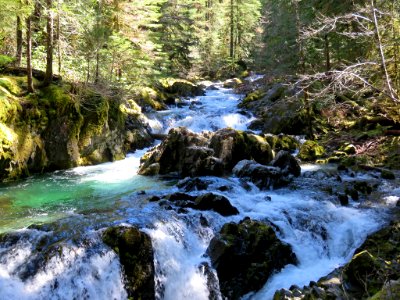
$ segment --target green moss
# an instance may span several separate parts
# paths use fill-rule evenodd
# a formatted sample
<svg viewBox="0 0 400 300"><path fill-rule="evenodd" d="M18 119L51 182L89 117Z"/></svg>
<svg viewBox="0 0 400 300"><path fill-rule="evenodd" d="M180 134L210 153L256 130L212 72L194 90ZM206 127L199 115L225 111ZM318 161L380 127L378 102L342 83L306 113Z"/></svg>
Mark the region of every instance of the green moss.
<svg viewBox="0 0 400 300"><path fill-rule="evenodd" d="M263 90L259 89L247 95L246 96L240 104L239 106L242 107L246 107L247 104L251 102L253 102L259 100L265 96L266 94L267 93Z"/></svg>
<svg viewBox="0 0 400 300"><path fill-rule="evenodd" d="M4 87L7 90L12 94L15 95L17 95L21 93L21 88L18 83L19 77L11 76L1 76L0 79L0 86Z"/></svg>
<svg viewBox="0 0 400 300"><path fill-rule="evenodd" d="M299 152L298 157L299 158L304 161L312 161L316 159L320 158L325 155L325 151L324 147L318 144L317 142L313 141L306 141L301 147Z"/></svg>

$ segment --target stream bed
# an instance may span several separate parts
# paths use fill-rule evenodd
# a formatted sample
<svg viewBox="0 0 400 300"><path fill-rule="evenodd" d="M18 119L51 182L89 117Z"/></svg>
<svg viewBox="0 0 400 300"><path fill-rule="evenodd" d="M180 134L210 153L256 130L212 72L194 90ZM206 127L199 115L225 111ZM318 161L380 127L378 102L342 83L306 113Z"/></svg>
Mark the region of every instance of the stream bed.
<svg viewBox="0 0 400 300"><path fill-rule="evenodd" d="M323 186L337 186L335 166L302 166L302 175L287 188L270 191L261 191L251 183L245 184L236 177L204 177L210 184L207 190L227 197L240 212L237 216L224 217L212 211L198 211L190 209L184 213L174 210L167 210L156 203L146 201L151 195L166 195L178 191L175 178L147 177L136 175L144 149L129 155L124 160L95 166L82 167L31 177L25 180L0 186L0 233L6 233L0 240L0 299L127 299L119 262L115 253L101 241L101 232L107 227L121 224L137 226L150 235L155 253L156 283L156 298L171 300L222 299L218 291L211 293L205 270L201 266L211 261L205 253L211 239L226 222L238 222L245 217L272 223L278 228L277 233L280 239L291 245L299 261L297 266L289 265L271 278L259 292L244 296L245 299L271 299L277 289L288 288L293 284L301 286L317 280L348 261L367 236L381 227L388 221L388 209L396 203L400 195L400 189L397 184L380 180L375 202L350 202L349 206L341 206L335 198L324 191ZM241 97L217 84L217 90L208 90L206 95L186 100L168 110L149 115L150 123L155 133L167 133L170 128L184 126L195 132L206 130L212 131L227 127L244 130L254 117L236 109ZM375 181L377 176L372 173L343 176L344 181L361 179ZM203 217L207 219L208 227L201 226ZM191 195L199 195L199 191L193 191Z"/></svg>

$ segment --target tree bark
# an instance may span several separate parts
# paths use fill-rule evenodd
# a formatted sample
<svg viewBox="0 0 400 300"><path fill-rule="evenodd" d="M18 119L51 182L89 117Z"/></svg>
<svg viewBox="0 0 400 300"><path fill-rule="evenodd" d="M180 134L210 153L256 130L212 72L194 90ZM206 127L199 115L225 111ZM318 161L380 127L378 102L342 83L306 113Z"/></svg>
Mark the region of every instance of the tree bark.
<svg viewBox="0 0 400 300"><path fill-rule="evenodd" d="M58 0L57 6L58 10L57 17L57 34L56 32L57 39L57 43L58 61L58 73L61 74L62 70L62 58L61 39L61 20L60 13L61 9L60 4L60 0Z"/></svg>
<svg viewBox="0 0 400 300"><path fill-rule="evenodd" d="M16 40L17 44L16 51L16 60L15 65L16 67L20 67L22 60L22 53L23 39L22 24L21 19L18 15L17 17L16 34Z"/></svg>
<svg viewBox="0 0 400 300"><path fill-rule="evenodd" d="M399 101L395 95L394 91L391 85L391 82L389 74L387 68L384 52L381 38L379 29L379 25L376 13L375 2L374 0L371 0L371 8L373 16L374 27L377 46L379 53L381 61L381 68L386 81L387 91L392 100L396 101L397 102Z"/></svg>
<svg viewBox="0 0 400 300"><path fill-rule="evenodd" d="M230 58L233 59L234 57L234 0L231 0L230 3Z"/></svg>
<svg viewBox="0 0 400 300"><path fill-rule="evenodd" d="M43 84L43 86L47 86L52 82L53 74L53 63L54 33L53 18L53 14L51 10L52 6L52 0L46 0L47 8L47 31L46 46L47 50L46 57L46 75Z"/></svg>
<svg viewBox="0 0 400 300"><path fill-rule="evenodd" d="M325 48L325 52L326 66L326 70L327 72L331 70L330 54L329 41L328 34L325 34L324 38Z"/></svg>
<svg viewBox="0 0 400 300"><path fill-rule="evenodd" d="M35 92L34 91L33 83L32 68L32 33L31 22L32 16L28 16L26 20L26 34L27 44L26 48L27 64L27 88L29 93Z"/></svg>

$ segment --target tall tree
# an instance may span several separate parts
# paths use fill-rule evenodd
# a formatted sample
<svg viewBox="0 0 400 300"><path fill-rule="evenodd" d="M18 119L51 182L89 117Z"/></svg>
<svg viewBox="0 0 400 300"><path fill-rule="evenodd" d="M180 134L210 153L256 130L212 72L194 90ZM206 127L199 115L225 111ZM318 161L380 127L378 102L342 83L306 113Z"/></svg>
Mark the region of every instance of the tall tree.
<svg viewBox="0 0 400 300"><path fill-rule="evenodd" d="M53 15L52 6L52 0L46 0L47 10L47 24L46 29L47 27L46 34L47 32L46 39L46 70L45 77L43 83L44 86L48 86L52 81L53 75L53 69L54 35Z"/></svg>
<svg viewBox="0 0 400 300"><path fill-rule="evenodd" d="M32 15L29 15L26 19L26 54L27 74L27 88L29 93L35 92L34 91L33 81L32 68Z"/></svg>

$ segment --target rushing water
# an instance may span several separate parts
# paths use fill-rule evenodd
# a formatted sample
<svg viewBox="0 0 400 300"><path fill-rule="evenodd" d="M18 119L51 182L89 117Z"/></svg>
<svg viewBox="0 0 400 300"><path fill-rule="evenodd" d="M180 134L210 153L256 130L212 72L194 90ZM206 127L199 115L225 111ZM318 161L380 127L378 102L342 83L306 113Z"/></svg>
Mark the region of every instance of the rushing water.
<svg viewBox="0 0 400 300"><path fill-rule="evenodd" d="M353 203L346 208L338 205L333 198L313 187L322 179L305 175L318 171L318 166L303 166L304 175L295 181L296 189L282 189L274 191L261 191L253 185L245 186L236 178L203 178L211 182L209 189L230 199L231 203L239 209L240 214L232 217L223 217L214 212L202 212L191 210L184 214L162 208L156 203L148 203L145 199L151 195L166 194L177 191L173 180L140 176L136 174L144 150L128 156L125 160L117 162L56 172L0 187L0 231L9 233L0 243L0 299L126 299L119 262L115 254L101 242L100 235L105 227L118 224L131 224L140 227L151 236L155 253L156 281L156 296L160 299L180 300L187 299L209 299L210 293L204 269L204 263L210 263L208 258L204 255L211 239L224 223L231 221L238 222L246 216L274 223L279 229L279 237L291 245L299 260L298 266L289 265L270 279L258 293L246 295L247 299L271 299L276 289L296 284L300 286L318 279L349 260L355 248L361 244L367 235L383 225L386 215L385 208L395 203L399 199L400 189L388 183L381 187L386 202L370 206ZM185 100L182 104L150 117L152 128L159 133L166 132L173 126L188 126L192 131L213 130L229 126L244 130L253 117L237 111L238 96L227 89L209 90L206 96ZM200 226L200 217L207 217L209 227ZM332 177L322 177L326 184L337 184ZM218 291L213 291L214 298L221 298ZM228 187L224 193L217 189L222 186ZM343 180L355 180L349 177ZM201 192L191 192L195 195Z"/></svg>

